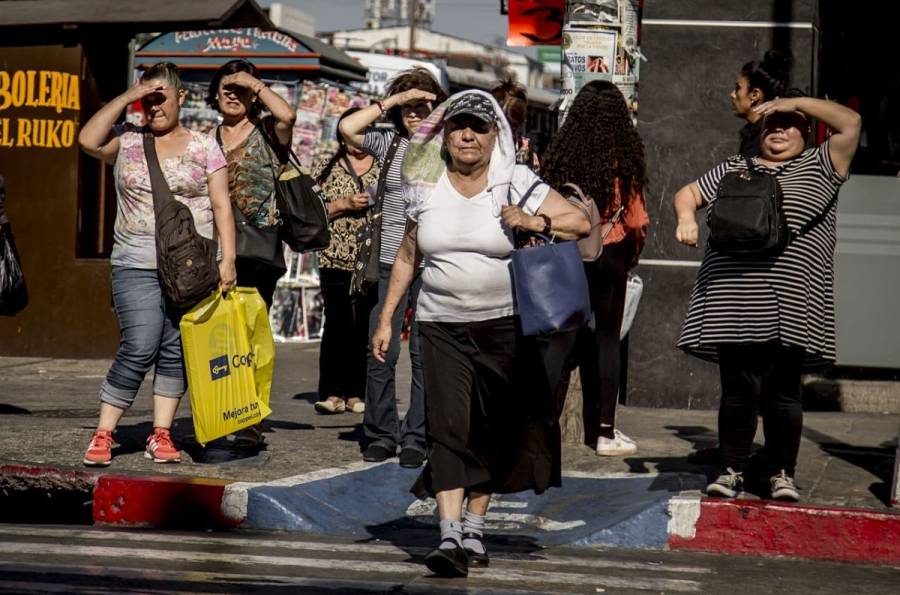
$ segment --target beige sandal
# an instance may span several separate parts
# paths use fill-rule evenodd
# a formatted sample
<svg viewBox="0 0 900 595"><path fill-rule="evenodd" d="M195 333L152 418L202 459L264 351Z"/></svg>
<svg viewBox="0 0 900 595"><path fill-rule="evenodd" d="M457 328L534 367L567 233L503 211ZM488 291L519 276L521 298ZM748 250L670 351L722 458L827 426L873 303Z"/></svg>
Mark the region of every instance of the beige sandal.
<svg viewBox="0 0 900 595"><path fill-rule="evenodd" d="M321 414L338 414L346 412L346 403L342 398L335 396L329 396L326 400L317 402L313 405L316 411Z"/></svg>
<svg viewBox="0 0 900 595"><path fill-rule="evenodd" d="M361 399L353 397L346 400L346 407L347 411L357 414L362 414L365 410L365 403Z"/></svg>

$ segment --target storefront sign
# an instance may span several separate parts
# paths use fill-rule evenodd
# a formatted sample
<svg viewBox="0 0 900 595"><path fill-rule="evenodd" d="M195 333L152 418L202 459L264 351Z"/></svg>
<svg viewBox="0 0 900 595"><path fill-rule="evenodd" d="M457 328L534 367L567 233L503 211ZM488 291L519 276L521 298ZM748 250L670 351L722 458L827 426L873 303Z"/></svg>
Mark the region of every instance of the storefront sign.
<svg viewBox="0 0 900 595"><path fill-rule="evenodd" d="M0 71L0 148L68 148L74 146L77 129L77 118L63 118L45 117L48 113L62 115L63 111L80 111L79 79L77 75L53 70L28 70Z"/></svg>
<svg viewBox="0 0 900 595"><path fill-rule="evenodd" d="M507 45L515 47L546 45L560 45L562 38L562 29L565 11L565 0L510 0L508 10L508 34Z"/></svg>
<svg viewBox="0 0 900 595"><path fill-rule="evenodd" d="M176 32L170 36L171 50L189 51L204 53L278 51L295 53L309 51L290 35L276 31L264 31L258 28L246 28L244 29L234 29L187 31ZM156 50L163 49L156 46Z"/></svg>

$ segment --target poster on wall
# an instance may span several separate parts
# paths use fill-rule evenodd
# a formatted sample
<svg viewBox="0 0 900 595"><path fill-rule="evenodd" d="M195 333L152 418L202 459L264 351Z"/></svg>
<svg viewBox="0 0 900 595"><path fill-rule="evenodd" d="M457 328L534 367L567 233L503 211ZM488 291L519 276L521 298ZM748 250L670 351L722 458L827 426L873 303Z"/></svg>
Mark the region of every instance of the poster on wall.
<svg viewBox="0 0 900 595"><path fill-rule="evenodd" d="M620 0L569 0L569 24L614 25L618 25L620 20Z"/></svg>
<svg viewBox="0 0 900 595"><path fill-rule="evenodd" d="M562 38L562 30L565 13L565 0L509 0L508 13L508 28L507 45L513 47L526 47L544 45L560 45Z"/></svg>
<svg viewBox="0 0 900 595"><path fill-rule="evenodd" d="M592 80L603 80L612 81L617 51L617 34L615 30L597 27L587 28L566 27L563 32L562 57L562 95L570 101L583 85Z"/></svg>

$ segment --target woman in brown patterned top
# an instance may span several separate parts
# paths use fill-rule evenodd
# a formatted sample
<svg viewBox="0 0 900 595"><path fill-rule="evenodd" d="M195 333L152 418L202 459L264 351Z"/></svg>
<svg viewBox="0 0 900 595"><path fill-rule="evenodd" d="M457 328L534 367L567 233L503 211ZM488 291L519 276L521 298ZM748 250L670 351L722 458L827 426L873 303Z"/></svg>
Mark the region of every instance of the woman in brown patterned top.
<svg viewBox="0 0 900 595"><path fill-rule="evenodd" d="M259 73L253 63L240 59L227 62L212 76L206 102L223 115L223 121L213 132L227 160L229 196L234 209L241 212L249 224L262 228L276 226L274 200L274 169L286 161L292 138L295 112L287 102L259 79ZM235 261L238 285L257 289L270 309L277 282L286 269L280 240L272 246L272 259L264 261L251 258L238 252ZM236 433L234 447L256 450L264 443L259 424ZM259 117L263 109L268 110L271 115Z"/></svg>
<svg viewBox="0 0 900 595"><path fill-rule="evenodd" d="M215 135L226 157L228 164L229 195L235 207L241 211L251 225L261 228L276 226L274 202L274 185L273 168L285 161L292 137L295 112L284 99L259 80L259 73L253 64L245 60L233 60L226 63L214 74L210 84L207 99L208 104L223 114L223 123L215 129ZM285 268L280 243L277 243L273 261L265 262L236 254L237 285L257 288L266 303L270 308L277 280L283 275ZM268 110L271 114L260 118L262 109Z"/></svg>
<svg viewBox="0 0 900 595"><path fill-rule="evenodd" d="M339 150L333 157L320 161L312 173L326 195L331 236L330 245L320 255L320 280L325 306L325 320L320 351L319 401L314 405L317 412L325 414L348 412L363 413L366 381L368 326L369 313L373 304L365 297L351 295L350 285L357 254L357 234L366 222L369 211L370 195L374 196L379 176L379 163L367 152L351 147L338 134ZM352 107L341 116L341 120L360 109Z"/></svg>

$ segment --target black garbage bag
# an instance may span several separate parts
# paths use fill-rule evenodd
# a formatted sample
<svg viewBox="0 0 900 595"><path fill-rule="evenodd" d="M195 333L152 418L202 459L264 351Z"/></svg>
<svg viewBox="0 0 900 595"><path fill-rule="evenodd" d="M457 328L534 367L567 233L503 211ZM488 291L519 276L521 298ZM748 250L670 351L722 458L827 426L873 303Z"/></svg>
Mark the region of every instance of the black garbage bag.
<svg viewBox="0 0 900 595"><path fill-rule="evenodd" d="M19 257L10 224L0 224L0 315L12 316L24 309L28 303L27 291Z"/></svg>

